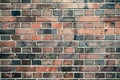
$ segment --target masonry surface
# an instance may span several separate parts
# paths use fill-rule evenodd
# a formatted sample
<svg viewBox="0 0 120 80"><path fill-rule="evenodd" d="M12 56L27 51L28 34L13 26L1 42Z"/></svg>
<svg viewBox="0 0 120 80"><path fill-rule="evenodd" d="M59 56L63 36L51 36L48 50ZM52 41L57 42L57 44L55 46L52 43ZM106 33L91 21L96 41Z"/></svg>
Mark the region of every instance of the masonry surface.
<svg viewBox="0 0 120 80"><path fill-rule="evenodd" d="M120 0L0 0L0 80L120 80Z"/></svg>

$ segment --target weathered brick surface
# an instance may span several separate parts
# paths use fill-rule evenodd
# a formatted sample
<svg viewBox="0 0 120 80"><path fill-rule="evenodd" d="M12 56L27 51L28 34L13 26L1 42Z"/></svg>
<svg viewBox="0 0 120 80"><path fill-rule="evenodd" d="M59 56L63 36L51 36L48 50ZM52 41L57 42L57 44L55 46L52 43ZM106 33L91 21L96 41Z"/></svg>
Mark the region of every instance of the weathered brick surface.
<svg viewBox="0 0 120 80"><path fill-rule="evenodd" d="M120 0L0 0L0 80L120 80Z"/></svg>

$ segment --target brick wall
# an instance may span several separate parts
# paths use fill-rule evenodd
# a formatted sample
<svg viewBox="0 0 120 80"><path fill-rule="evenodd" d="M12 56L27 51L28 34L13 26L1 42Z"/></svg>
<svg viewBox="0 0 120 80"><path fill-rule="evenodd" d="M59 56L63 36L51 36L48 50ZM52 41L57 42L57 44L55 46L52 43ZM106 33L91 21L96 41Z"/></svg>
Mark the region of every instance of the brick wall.
<svg viewBox="0 0 120 80"><path fill-rule="evenodd" d="M120 0L0 0L0 66L0 80L120 80Z"/></svg>

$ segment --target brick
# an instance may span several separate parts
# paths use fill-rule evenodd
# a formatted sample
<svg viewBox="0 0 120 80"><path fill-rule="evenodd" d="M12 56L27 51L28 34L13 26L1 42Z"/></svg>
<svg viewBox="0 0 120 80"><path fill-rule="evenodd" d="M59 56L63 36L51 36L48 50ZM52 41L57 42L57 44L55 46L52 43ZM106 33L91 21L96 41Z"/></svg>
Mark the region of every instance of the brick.
<svg viewBox="0 0 120 80"><path fill-rule="evenodd" d="M37 4L37 9L46 8L53 8L51 9L56 8L56 5L54 4Z"/></svg>
<svg viewBox="0 0 120 80"><path fill-rule="evenodd" d="M83 73L74 73L74 78L83 78Z"/></svg>
<svg viewBox="0 0 120 80"><path fill-rule="evenodd" d="M1 0L0 2L3 3L10 3L10 0L3 0L5 1Z"/></svg>
<svg viewBox="0 0 120 80"><path fill-rule="evenodd" d="M71 60L64 60L63 63L63 65L72 65L73 63L73 61Z"/></svg>
<svg viewBox="0 0 120 80"><path fill-rule="evenodd" d="M83 65L83 60L74 60L74 65Z"/></svg>
<svg viewBox="0 0 120 80"><path fill-rule="evenodd" d="M115 78L115 73L106 73L106 78Z"/></svg>
<svg viewBox="0 0 120 80"><path fill-rule="evenodd" d="M31 61L29 60L22 60L22 65L31 65Z"/></svg>
<svg viewBox="0 0 120 80"><path fill-rule="evenodd" d="M22 73L22 76L25 78L31 78L32 76L32 74L30 73Z"/></svg>
<svg viewBox="0 0 120 80"><path fill-rule="evenodd" d="M35 67L16 67L16 71L21 72L21 71L24 72L32 72L30 71L34 72L35 71Z"/></svg>
<svg viewBox="0 0 120 80"><path fill-rule="evenodd" d="M65 73L63 74L64 78L73 78L73 73Z"/></svg>
<svg viewBox="0 0 120 80"><path fill-rule="evenodd" d="M80 54L80 59L98 59L100 56L97 54L88 54L90 55L84 54Z"/></svg>
<svg viewBox="0 0 120 80"><path fill-rule="evenodd" d="M67 28L65 29L59 29L58 33L60 34L69 35L67 34L71 35L69 34L75 34L76 32L76 30L75 29L71 29Z"/></svg>
<svg viewBox="0 0 120 80"><path fill-rule="evenodd" d="M52 48L43 48L43 53L52 53Z"/></svg>
<svg viewBox="0 0 120 80"><path fill-rule="evenodd" d="M41 23L32 23L32 28L41 28L42 27Z"/></svg>
<svg viewBox="0 0 120 80"><path fill-rule="evenodd" d="M41 36L35 35L33 35L32 38L32 40L41 40Z"/></svg>
<svg viewBox="0 0 120 80"><path fill-rule="evenodd" d="M57 70L57 68L55 67L36 67L36 71L39 72L56 72Z"/></svg>
<svg viewBox="0 0 120 80"><path fill-rule="evenodd" d="M81 70L83 72L98 72L99 71L99 67L90 67L84 66L86 67L82 67Z"/></svg>
<svg viewBox="0 0 120 80"><path fill-rule="evenodd" d="M17 17L16 20L16 22L36 22L36 18L34 17Z"/></svg>
<svg viewBox="0 0 120 80"><path fill-rule="evenodd" d="M42 28L51 28L51 23L42 23Z"/></svg>
<svg viewBox="0 0 120 80"><path fill-rule="evenodd" d="M43 78L52 78L52 73L43 73Z"/></svg>
<svg viewBox="0 0 120 80"><path fill-rule="evenodd" d="M40 0L32 0L33 3L40 3L42 1Z"/></svg>
<svg viewBox="0 0 120 80"><path fill-rule="evenodd" d="M114 9L115 8L115 4L111 3L113 4L104 4L99 8L104 9Z"/></svg>
<svg viewBox="0 0 120 80"><path fill-rule="evenodd" d="M27 35L31 34L35 34L35 29L28 28L26 29L16 29L16 34L20 35L21 34L27 34L25 35L29 34Z"/></svg>
<svg viewBox="0 0 120 80"><path fill-rule="evenodd" d="M66 8L71 9L78 8L78 4L74 4L68 3L66 4L58 4L58 7L56 8L61 9L68 9Z"/></svg>
<svg viewBox="0 0 120 80"><path fill-rule="evenodd" d="M57 3L62 2L62 0L53 0L53 2Z"/></svg>
<svg viewBox="0 0 120 80"><path fill-rule="evenodd" d="M19 53L21 52L21 48L12 48L12 52L16 53L20 52Z"/></svg>
<svg viewBox="0 0 120 80"><path fill-rule="evenodd" d="M33 78L42 78L42 73L33 73Z"/></svg>
<svg viewBox="0 0 120 80"><path fill-rule="evenodd" d="M85 73L85 78L94 78L94 74L92 73Z"/></svg>
<svg viewBox="0 0 120 80"><path fill-rule="evenodd" d="M57 30L55 29L39 29L37 32L37 34L57 34Z"/></svg>
<svg viewBox="0 0 120 80"><path fill-rule="evenodd" d="M24 3L26 4L18 4L16 5L16 9L23 9L21 10L30 9L35 9L36 7L36 5L34 4Z"/></svg>
<svg viewBox="0 0 120 80"><path fill-rule="evenodd" d="M62 23L52 23L52 27L55 28L62 28Z"/></svg>
<svg viewBox="0 0 120 80"><path fill-rule="evenodd" d="M10 36L1 36L1 40L10 40Z"/></svg>
<svg viewBox="0 0 120 80"><path fill-rule="evenodd" d="M61 65L62 64L62 60L54 60L53 63L55 65Z"/></svg>
<svg viewBox="0 0 120 80"><path fill-rule="evenodd" d="M17 54L16 57L18 59L34 59L35 58L35 54Z"/></svg>
<svg viewBox="0 0 120 80"><path fill-rule="evenodd" d="M0 54L0 59L14 59L15 57L15 55L13 54Z"/></svg>
<svg viewBox="0 0 120 80"><path fill-rule="evenodd" d="M12 35L12 40L20 40L21 39L20 35Z"/></svg>
<svg viewBox="0 0 120 80"><path fill-rule="evenodd" d="M100 17L96 16L92 17L93 16L89 16L87 17L86 15L85 17L81 17L80 16L79 21L92 22L96 22L100 21Z"/></svg>
<svg viewBox="0 0 120 80"><path fill-rule="evenodd" d="M13 29L4 30L6 29L0 29L0 34L15 34L15 30Z"/></svg>
<svg viewBox="0 0 120 80"><path fill-rule="evenodd" d="M42 60L42 65L52 65L53 61L52 63L52 60Z"/></svg>
<svg viewBox="0 0 120 80"><path fill-rule="evenodd" d="M0 22L13 22L17 19L15 17L0 17Z"/></svg>
<svg viewBox="0 0 120 80"><path fill-rule="evenodd" d="M42 51L41 48L34 48L33 47L32 52L38 53Z"/></svg>
<svg viewBox="0 0 120 80"><path fill-rule="evenodd" d="M74 48L64 48L64 52L67 53L74 53Z"/></svg>
<svg viewBox="0 0 120 80"><path fill-rule="evenodd" d="M15 47L16 46L15 41L8 41L10 42L6 41L0 41L0 47Z"/></svg>
<svg viewBox="0 0 120 80"><path fill-rule="evenodd" d="M31 3L31 0L22 0L22 3Z"/></svg>
<svg viewBox="0 0 120 80"><path fill-rule="evenodd" d="M12 16L20 16L21 15L21 11L18 10L14 10L10 13L12 13Z"/></svg>
<svg viewBox="0 0 120 80"><path fill-rule="evenodd" d="M31 16L31 11L29 10L23 10L22 12L22 16Z"/></svg>
<svg viewBox="0 0 120 80"><path fill-rule="evenodd" d="M96 73L95 76L95 78L104 78L105 76L105 74L103 73Z"/></svg>
<svg viewBox="0 0 120 80"><path fill-rule="evenodd" d="M62 16L62 10L53 10L53 15L56 16Z"/></svg>
<svg viewBox="0 0 120 80"><path fill-rule="evenodd" d="M58 57L58 59L79 59L79 55L77 54L59 54Z"/></svg>
<svg viewBox="0 0 120 80"><path fill-rule="evenodd" d="M75 17L60 17L59 20L61 22L75 22L75 20L76 22Z"/></svg>
<svg viewBox="0 0 120 80"><path fill-rule="evenodd" d="M95 60L95 65L105 65L105 61L103 60Z"/></svg>
<svg viewBox="0 0 120 80"><path fill-rule="evenodd" d="M120 21L120 18L118 17L112 17L108 18L101 18L101 21L107 22L114 21Z"/></svg>
<svg viewBox="0 0 120 80"><path fill-rule="evenodd" d="M56 22L57 21L57 17L37 17L37 22Z"/></svg>
<svg viewBox="0 0 120 80"><path fill-rule="evenodd" d="M10 4L0 4L0 9L3 10L9 10L16 7L14 6L16 5Z"/></svg>
<svg viewBox="0 0 120 80"><path fill-rule="evenodd" d="M65 10L64 12L64 16L73 16L74 14L73 10Z"/></svg>

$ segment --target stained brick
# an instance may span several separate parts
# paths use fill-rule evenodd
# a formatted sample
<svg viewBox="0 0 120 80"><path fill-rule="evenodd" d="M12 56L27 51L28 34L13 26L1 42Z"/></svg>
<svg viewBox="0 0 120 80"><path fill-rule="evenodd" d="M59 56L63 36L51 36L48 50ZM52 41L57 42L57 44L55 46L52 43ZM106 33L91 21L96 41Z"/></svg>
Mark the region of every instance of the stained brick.
<svg viewBox="0 0 120 80"><path fill-rule="evenodd" d="M36 17L17 17L16 20L18 22L36 22Z"/></svg>
<svg viewBox="0 0 120 80"><path fill-rule="evenodd" d="M55 29L40 29L36 32L39 34L57 34L57 30Z"/></svg>
<svg viewBox="0 0 120 80"><path fill-rule="evenodd" d="M75 22L75 20L76 22L75 17L60 17L59 20L61 22Z"/></svg>

